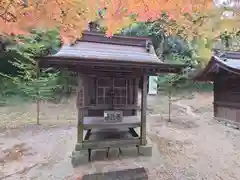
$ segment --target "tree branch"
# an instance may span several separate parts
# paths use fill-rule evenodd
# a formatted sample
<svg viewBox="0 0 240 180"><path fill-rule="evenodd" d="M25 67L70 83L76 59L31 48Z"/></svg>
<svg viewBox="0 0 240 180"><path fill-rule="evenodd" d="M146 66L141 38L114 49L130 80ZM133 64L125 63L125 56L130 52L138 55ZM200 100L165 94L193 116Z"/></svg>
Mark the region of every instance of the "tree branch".
<svg viewBox="0 0 240 180"><path fill-rule="evenodd" d="M7 6L5 7L0 7L2 9L3 9L4 12L0 14L0 18L1 18L5 21L9 22L13 21L14 23L16 20L16 16L14 15L10 12L9 11L10 8L13 2L13 0L11 0Z"/></svg>

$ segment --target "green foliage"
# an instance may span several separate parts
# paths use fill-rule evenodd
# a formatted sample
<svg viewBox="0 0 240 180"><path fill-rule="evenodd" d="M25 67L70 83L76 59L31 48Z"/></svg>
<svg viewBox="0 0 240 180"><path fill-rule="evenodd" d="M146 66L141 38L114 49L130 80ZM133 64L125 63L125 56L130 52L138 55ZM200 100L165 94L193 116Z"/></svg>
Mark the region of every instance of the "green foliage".
<svg viewBox="0 0 240 180"><path fill-rule="evenodd" d="M17 37L18 41L19 41L23 43L18 43L17 48L22 52L24 52L39 56L44 56L50 54L56 53L59 49L61 44L61 41L59 33L57 29L47 30L43 30L35 29L31 31L31 35L27 36L19 36Z"/></svg>
<svg viewBox="0 0 240 180"><path fill-rule="evenodd" d="M160 75L158 78L157 83L160 88L161 88L160 90L165 93L167 93L168 99L168 111L169 109L168 116L169 116L168 119L169 123L171 120L171 107L172 97L175 93L179 92L180 89L183 88L187 80L187 73L183 72L180 74L169 74L161 77Z"/></svg>
<svg viewBox="0 0 240 180"><path fill-rule="evenodd" d="M183 71L182 73L178 74L170 74L162 76L159 76L158 79L157 83L159 86L161 91L173 94L174 93L175 93L186 86L188 80L188 76L187 72Z"/></svg>
<svg viewBox="0 0 240 180"><path fill-rule="evenodd" d="M218 49L222 51L226 51L224 50L231 51L239 51L240 49L240 31L234 32L230 32L226 31L222 33L221 32L220 39L218 46Z"/></svg>
<svg viewBox="0 0 240 180"><path fill-rule="evenodd" d="M54 98L54 93L58 87L58 72L52 72L49 70L40 71L38 76L38 71L37 64L33 62L34 63L25 63L21 62L19 63L15 63L16 66L20 69L22 73L16 79L15 77L15 81L18 85L19 90L24 94L24 96L36 101L37 100L49 100Z"/></svg>
<svg viewBox="0 0 240 180"><path fill-rule="evenodd" d="M57 87L59 87L56 92L56 93L61 94L61 93L65 95L66 96L70 96L72 92L74 92L75 87L76 89L77 80L77 76L71 75L73 74L69 71L63 70L61 70L58 77L58 84L61 85Z"/></svg>
<svg viewBox="0 0 240 180"><path fill-rule="evenodd" d="M154 23L150 23L138 22L140 23L135 23L133 24L129 27L122 30L122 34L124 35L135 36L150 36L152 38L153 46L157 49L159 45L159 42L163 41L164 32L163 31L160 27L161 26L156 26L158 25Z"/></svg>
<svg viewBox="0 0 240 180"><path fill-rule="evenodd" d="M133 24L129 27L122 30L122 34L126 35L135 36L150 36L152 40L153 44L154 47L158 56L163 58L164 59L173 53L178 54L179 54L190 57L192 56L192 49L190 49L188 42L182 37L181 36L181 32L176 33L176 35L171 35L171 36L167 34L167 30L174 22L170 21L166 16L162 15L158 20L151 22L138 22Z"/></svg>
<svg viewBox="0 0 240 180"><path fill-rule="evenodd" d="M41 56L54 53L57 52L60 47L61 43L60 37L57 29L52 29L54 30L39 31L41 30L32 30L31 34L30 35L20 36L8 37L9 40L11 37L11 43L5 43L5 47L1 54L0 55L1 62L0 63L0 72L7 75L16 76L20 70L14 66L13 65L17 58L20 62L29 62L29 57L33 58L34 55Z"/></svg>
<svg viewBox="0 0 240 180"><path fill-rule="evenodd" d="M5 65L7 64L10 69L15 71L6 72L3 70L0 72L2 76L1 81L5 82L6 86L2 89L1 93L2 97L5 96L12 96L17 95L25 97L33 100L52 99L54 93L59 86L58 83L59 72L52 69L43 70L39 71L37 62L35 58L36 56L39 57L57 52L60 47L61 43L60 37L57 30L56 29L52 30L45 31L39 30L33 30L30 35L13 37L13 38L16 43L7 46L3 54ZM8 57L8 60L4 59Z"/></svg>
<svg viewBox="0 0 240 180"><path fill-rule="evenodd" d="M188 92L193 91L211 91L213 90L213 86L211 83L205 82L200 83L193 80L192 78L192 74L195 69L191 67L194 67L198 65L198 64L197 60L194 61L188 57L175 54L174 54L168 58L170 62L179 63L183 63L187 65L187 67L179 74L169 74L161 76L160 75L157 82L160 89L158 90L168 93L171 91L170 93L172 94L179 93L183 93L184 91Z"/></svg>
<svg viewBox="0 0 240 180"><path fill-rule="evenodd" d="M138 22L123 30L122 34L126 35L143 36L150 36L153 42L154 47L156 52L160 59L164 59L164 62L171 63L179 63L184 64L188 67L180 74L176 75L167 75L159 76L158 84L162 91L168 92L171 88L173 92L177 90L201 90L201 88L212 90L212 85L207 83L203 83L193 82L189 75L193 71L200 66L209 59L201 59L198 57L203 57L203 55L199 56L199 52L205 52L198 49L205 50L207 46L211 46L212 42L206 39L194 39L190 41L184 37L184 32L183 34L180 28L174 35L170 35L166 33L169 26L173 27L175 22L169 20L164 16L153 22Z"/></svg>

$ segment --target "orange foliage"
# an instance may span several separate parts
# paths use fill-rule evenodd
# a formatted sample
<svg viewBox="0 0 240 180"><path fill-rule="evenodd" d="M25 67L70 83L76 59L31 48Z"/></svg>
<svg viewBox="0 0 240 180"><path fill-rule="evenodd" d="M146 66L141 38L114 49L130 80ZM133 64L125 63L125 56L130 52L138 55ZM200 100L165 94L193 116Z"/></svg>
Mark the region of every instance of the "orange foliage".
<svg viewBox="0 0 240 180"><path fill-rule="evenodd" d="M98 17L98 10L106 7L106 11L103 20L107 28L107 35L110 36L114 33L118 32L121 28L127 26L132 22L129 15L136 14L138 21L154 20L158 18L161 12L166 12L169 16L169 17L178 21L189 23L184 20L184 13L202 13L213 8L213 0L37 0L0 0L0 33L9 33L20 34L26 32L31 28L42 27L52 27L59 26L61 31L62 36L66 37L65 40L66 41L76 38L81 34L82 30L86 28L89 21L96 20Z"/></svg>

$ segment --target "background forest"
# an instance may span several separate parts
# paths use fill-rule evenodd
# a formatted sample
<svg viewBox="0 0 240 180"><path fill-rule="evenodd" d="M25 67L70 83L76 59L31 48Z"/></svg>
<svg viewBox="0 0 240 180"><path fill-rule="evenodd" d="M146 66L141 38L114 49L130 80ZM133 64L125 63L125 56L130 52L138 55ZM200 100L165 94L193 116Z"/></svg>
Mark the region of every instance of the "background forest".
<svg viewBox="0 0 240 180"><path fill-rule="evenodd" d="M58 29L44 30L37 29L30 32L30 34L22 36L21 35L15 36L2 36L0 43L0 79L1 83L0 90L0 104L5 105L14 102L45 100L51 100L56 102L60 100L64 97L70 96L74 92L74 88L76 84L74 77L70 72L64 70L58 71L52 69L48 69L39 71L34 56L43 56L49 54L53 54L58 51L62 44ZM166 75L160 76L158 81L159 87L165 87L177 89L180 87L185 90L211 90L211 84L201 84L192 82L191 77L192 71L196 70L203 66L208 59L205 60L201 59L198 53L200 48L207 45L196 39L191 41L184 37L184 32L179 27L179 31L173 35L169 35L165 28L172 25L173 22L168 21L163 18L152 22L137 22L128 27L123 29L120 33L121 34L133 36L150 36L152 39L154 47L159 58L164 61L176 63L182 63L186 64L188 68L180 75ZM239 44L239 33L235 33L223 32L220 37L216 37L215 44L216 49L221 51L228 50L238 50ZM105 31L105 28L100 28L100 31Z"/></svg>

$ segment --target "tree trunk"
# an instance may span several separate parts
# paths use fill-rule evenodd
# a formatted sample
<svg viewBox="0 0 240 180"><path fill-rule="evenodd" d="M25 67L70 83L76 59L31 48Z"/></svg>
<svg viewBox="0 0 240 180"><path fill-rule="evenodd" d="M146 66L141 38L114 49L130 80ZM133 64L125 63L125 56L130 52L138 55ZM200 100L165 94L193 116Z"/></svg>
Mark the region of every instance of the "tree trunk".
<svg viewBox="0 0 240 180"><path fill-rule="evenodd" d="M36 105L37 109L36 110L37 112L37 125L40 125L40 100L38 99L36 103L37 107Z"/></svg>
<svg viewBox="0 0 240 180"><path fill-rule="evenodd" d="M37 110L36 108L37 114L37 125L40 125L40 99L39 98L40 94L38 84L37 85L36 91L37 93L37 100L36 104L37 108L36 106ZM37 71L36 75L37 77L35 78L39 79L40 73L39 63L36 59L36 71Z"/></svg>
<svg viewBox="0 0 240 180"><path fill-rule="evenodd" d="M168 97L168 122L171 122L171 90L169 90Z"/></svg>

